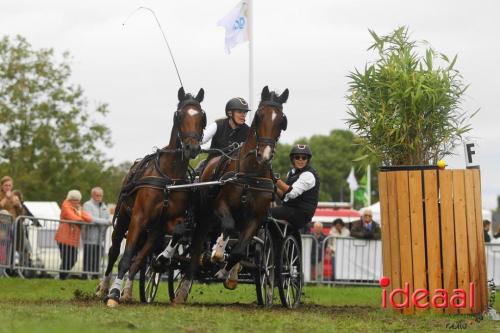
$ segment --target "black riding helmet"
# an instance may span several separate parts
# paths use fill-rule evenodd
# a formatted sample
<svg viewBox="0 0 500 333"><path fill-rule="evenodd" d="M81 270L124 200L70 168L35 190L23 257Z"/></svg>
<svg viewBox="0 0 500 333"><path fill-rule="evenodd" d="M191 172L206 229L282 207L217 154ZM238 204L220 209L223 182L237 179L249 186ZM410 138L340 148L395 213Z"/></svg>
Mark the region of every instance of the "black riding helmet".
<svg viewBox="0 0 500 333"><path fill-rule="evenodd" d="M305 144L298 144L294 145L290 152L289 157L293 164L293 155L304 155L308 156L308 159L311 160L312 156L312 152L309 146Z"/></svg>
<svg viewBox="0 0 500 333"><path fill-rule="evenodd" d="M232 110L240 110L246 112L250 111L248 104L243 98L237 97L229 100L226 105L225 110L226 116L229 117L229 116L228 112Z"/></svg>

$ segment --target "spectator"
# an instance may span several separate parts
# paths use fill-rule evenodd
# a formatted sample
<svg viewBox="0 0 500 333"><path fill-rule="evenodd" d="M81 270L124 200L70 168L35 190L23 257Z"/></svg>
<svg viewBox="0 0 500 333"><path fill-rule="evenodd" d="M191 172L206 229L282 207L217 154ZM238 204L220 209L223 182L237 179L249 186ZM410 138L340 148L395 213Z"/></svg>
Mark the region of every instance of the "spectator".
<svg viewBox="0 0 500 333"><path fill-rule="evenodd" d="M21 215L23 210L22 203L18 195L15 195L13 188L13 179L9 176L3 176L0 181L0 209L8 211L10 215L12 215L13 219L17 219L17 216ZM15 191L19 194L21 192Z"/></svg>
<svg viewBox="0 0 500 333"><path fill-rule="evenodd" d="M67 223L61 222L55 236L60 251L61 263L60 269L68 271L71 270L76 262L78 254L78 249L80 242L80 225L72 223ZM82 210L80 202L81 200L81 193L77 190L70 190L62 205L60 219L62 220L77 221L90 223L92 221L92 217L86 212ZM69 273L67 272L60 272L60 279L66 279Z"/></svg>
<svg viewBox="0 0 500 333"><path fill-rule="evenodd" d="M91 199L84 203L83 209L91 215L93 226L84 226L82 230L82 238L84 254L83 255L83 268L85 272L92 272L91 277L97 278L99 271L99 265L101 257L104 252L106 226L110 225L110 215L107 207L103 202L103 190L99 187L94 187L91 191ZM83 274L83 278L87 278L87 274Z"/></svg>
<svg viewBox="0 0 500 333"><path fill-rule="evenodd" d="M323 233L323 224L320 222L316 222L313 224L312 235L317 240L312 242L311 253L311 268L312 270L311 275L313 280L316 279L316 274L317 270L316 263L322 264L323 256L322 250L323 248L323 243L326 237ZM318 275L318 279L320 278Z"/></svg>
<svg viewBox="0 0 500 333"><path fill-rule="evenodd" d="M488 220L483 220L484 234L484 241L485 243L489 243L491 242L491 238L489 233L491 226L491 222Z"/></svg>
<svg viewBox="0 0 500 333"><path fill-rule="evenodd" d="M99 271L99 264L101 257L104 252L104 245L106 234L106 226L108 226L110 222L109 211L103 201L104 191L99 187L94 187L90 192L90 200L83 204L83 209L92 216L92 223L98 225L86 226L82 229L83 255L83 270L87 272L92 272L91 276L97 279ZM84 274L83 278L87 278L87 274Z"/></svg>
<svg viewBox="0 0 500 333"><path fill-rule="evenodd" d="M345 227L345 224L342 219L338 218L333 221L333 225L328 235L333 237L328 240L328 246L326 250L326 256L330 256L332 265L332 280L336 279L335 278L335 254L336 238L341 237L345 238L350 237L350 233L349 229Z"/></svg>
<svg viewBox="0 0 500 333"><path fill-rule="evenodd" d="M380 226L376 222L372 220L372 211L369 209L365 209L363 212L362 220L354 222L351 229L351 236L355 238L368 239L381 240L381 231Z"/></svg>

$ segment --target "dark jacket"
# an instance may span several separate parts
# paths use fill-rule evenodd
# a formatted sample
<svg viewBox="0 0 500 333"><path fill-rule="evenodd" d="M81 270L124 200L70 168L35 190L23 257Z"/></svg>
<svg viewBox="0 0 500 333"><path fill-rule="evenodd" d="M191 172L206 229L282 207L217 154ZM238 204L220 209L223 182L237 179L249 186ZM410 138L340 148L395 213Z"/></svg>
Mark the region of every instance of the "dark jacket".
<svg viewBox="0 0 500 333"><path fill-rule="evenodd" d="M283 203L283 206L293 207L298 209L303 212L306 218L305 222L309 222L314 215L318 203L319 195L320 182L319 177L317 173L314 168L308 165L301 170L297 170L293 175L290 171L286 182L287 185L291 186L290 191L292 187L293 189L293 184L297 181L302 173L308 171L314 175L315 179L315 186L312 188L304 192L296 198L289 200Z"/></svg>
<svg viewBox="0 0 500 333"><path fill-rule="evenodd" d="M351 229L351 236L355 238L368 239L380 240L381 238L381 229L379 225L379 224L372 220L372 225L371 230L369 230L364 226L364 222L360 220L353 223Z"/></svg>
<svg viewBox="0 0 500 333"><path fill-rule="evenodd" d="M246 139L248 135L249 130L249 126L247 124L243 124L233 129L229 123L229 117L224 119L220 119L216 121L217 127L217 131L212 139L210 148L223 149L234 143L243 143ZM220 154L216 153L212 153L208 155L208 160Z"/></svg>

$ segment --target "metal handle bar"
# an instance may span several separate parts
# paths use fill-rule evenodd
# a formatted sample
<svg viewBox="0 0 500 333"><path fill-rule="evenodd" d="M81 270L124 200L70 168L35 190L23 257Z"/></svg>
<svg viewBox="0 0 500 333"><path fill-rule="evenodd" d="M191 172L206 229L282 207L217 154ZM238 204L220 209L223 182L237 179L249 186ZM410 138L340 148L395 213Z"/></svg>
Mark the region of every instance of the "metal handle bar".
<svg viewBox="0 0 500 333"><path fill-rule="evenodd" d="M196 183L177 185L166 186L168 190L171 190L186 189L193 188L209 186L218 185L223 185L227 182L228 182L236 180L236 177L230 177L232 178L224 179L225 180L212 181Z"/></svg>

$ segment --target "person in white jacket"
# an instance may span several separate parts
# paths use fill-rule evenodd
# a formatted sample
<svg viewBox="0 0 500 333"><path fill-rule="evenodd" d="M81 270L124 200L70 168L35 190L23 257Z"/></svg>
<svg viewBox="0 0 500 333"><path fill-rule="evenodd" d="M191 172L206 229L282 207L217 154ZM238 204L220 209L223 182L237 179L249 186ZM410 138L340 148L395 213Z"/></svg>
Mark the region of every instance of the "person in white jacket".
<svg viewBox="0 0 500 333"><path fill-rule="evenodd" d="M332 270L332 281L335 277L335 254L336 238L341 237L345 238L350 237L350 233L349 229L345 225L342 219L339 218L334 220L331 228L329 234L333 238L329 238L328 243L327 250L327 255L331 256Z"/></svg>

